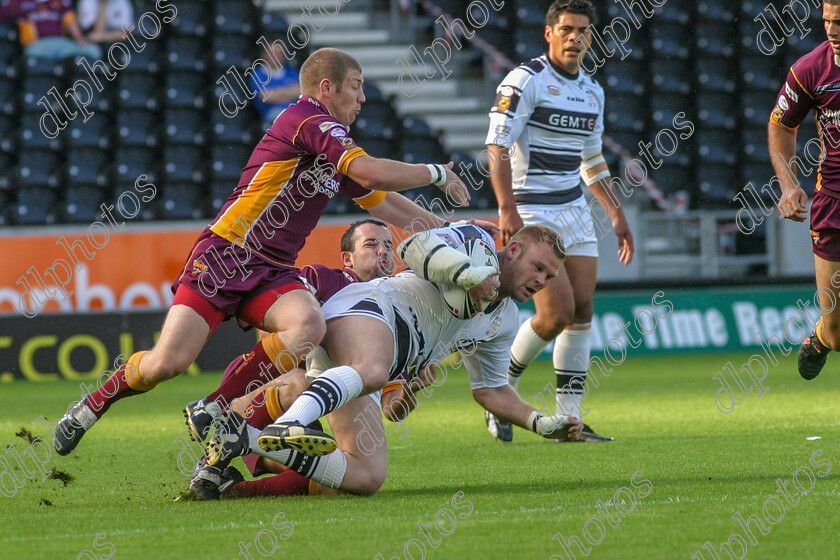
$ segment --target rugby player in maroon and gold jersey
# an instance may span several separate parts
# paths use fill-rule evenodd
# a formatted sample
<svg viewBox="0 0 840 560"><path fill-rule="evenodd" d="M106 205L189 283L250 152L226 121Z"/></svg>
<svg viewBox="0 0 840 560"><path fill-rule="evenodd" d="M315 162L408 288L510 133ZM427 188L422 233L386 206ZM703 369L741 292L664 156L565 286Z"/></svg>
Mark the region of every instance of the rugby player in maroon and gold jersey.
<svg viewBox="0 0 840 560"><path fill-rule="evenodd" d="M798 355L798 369L801 376L809 380L815 378L821 371L831 350L840 350L840 308L836 305L840 294L840 0L826 0L823 5L823 22L828 40L795 62L791 68L770 117L768 140L771 160L782 190L778 204L782 217L800 222L806 219L808 197L796 179L796 144L797 130L809 111L813 111L820 139L820 161L810 219L816 278L822 315L810 336L802 342Z"/></svg>
<svg viewBox="0 0 840 560"><path fill-rule="evenodd" d="M300 68L301 98L280 115L254 149L237 186L213 222L200 235L173 287L174 299L154 349L133 353L99 389L71 407L57 426L53 442L58 453L65 456L75 448L83 435L117 400L152 390L157 384L180 375L195 360L210 334L229 316L270 333L254 346L249 360L211 398L237 398L260 373L259 364L269 360L281 374L292 370L325 334L325 323L319 304L299 279L295 259L331 199L338 191L352 198L357 204L385 222L416 230L442 226L445 222L395 192L435 183L458 205L467 205L470 194L449 165L411 164L371 157L348 136L348 128L358 115L365 100L361 68L357 61L339 49L323 48L313 53Z"/></svg>

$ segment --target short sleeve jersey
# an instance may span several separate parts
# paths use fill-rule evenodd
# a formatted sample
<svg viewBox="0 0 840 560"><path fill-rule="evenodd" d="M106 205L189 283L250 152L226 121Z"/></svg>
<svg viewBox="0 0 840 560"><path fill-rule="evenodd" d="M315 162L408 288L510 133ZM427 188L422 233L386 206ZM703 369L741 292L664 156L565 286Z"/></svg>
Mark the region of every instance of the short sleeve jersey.
<svg viewBox="0 0 840 560"><path fill-rule="evenodd" d="M323 104L311 97L302 96L298 102L285 110L274 122L255 148L244 169L238 185L226 202L209 228L213 233L238 245L246 243L249 249L270 263L292 266L306 239L316 225L329 201L338 191L350 197L362 208L370 208L383 201L387 193L366 189L345 175L352 160L367 154L348 136L348 129L334 118Z"/></svg>
<svg viewBox="0 0 840 560"><path fill-rule="evenodd" d="M501 82L490 115L490 127L485 143L511 148L512 186L514 195L528 194L563 193L579 187L582 155L594 155L602 151L604 91L596 81L580 72L575 76L554 65L543 55L513 69Z"/></svg>
<svg viewBox="0 0 840 560"><path fill-rule="evenodd" d="M819 167L815 188L834 198L840 198L840 68L835 63L834 55L829 43L826 41L809 53L798 59L789 70L786 81L779 93L776 105L771 113L770 123L790 131L795 131L804 120L809 111L813 111L822 150L825 156ZM812 154L808 159L817 158L816 154Z"/></svg>

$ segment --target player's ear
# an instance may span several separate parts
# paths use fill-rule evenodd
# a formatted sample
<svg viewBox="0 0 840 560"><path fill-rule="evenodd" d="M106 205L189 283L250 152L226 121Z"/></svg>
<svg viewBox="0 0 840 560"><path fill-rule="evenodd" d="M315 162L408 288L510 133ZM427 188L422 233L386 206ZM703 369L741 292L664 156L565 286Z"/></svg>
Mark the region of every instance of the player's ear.
<svg viewBox="0 0 840 560"><path fill-rule="evenodd" d="M344 268L353 268L353 262L351 253L347 251L343 251L339 254Z"/></svg>
<svg viewBox="0 0 840 560"><path fill-rule="evenodd" d="M329 96L333 91L333 87L332 82L327 78L323 78L319 83L319 93Z"/></svg>
<svg viewBox="0 0 840 560"><path fill-rule="evenodd" d="M522 252L522 248L521 244L517 241L511 241L505 249L505 253L509 258L509 260L516 260L520 256Z"/></svg>

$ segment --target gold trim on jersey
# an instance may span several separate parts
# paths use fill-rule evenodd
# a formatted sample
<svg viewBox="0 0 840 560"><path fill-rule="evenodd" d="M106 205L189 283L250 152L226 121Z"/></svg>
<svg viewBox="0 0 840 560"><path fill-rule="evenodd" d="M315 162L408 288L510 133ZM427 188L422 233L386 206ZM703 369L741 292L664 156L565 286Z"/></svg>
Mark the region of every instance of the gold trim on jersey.
<svg viewBox="0 0 840 560"><path fill-rule="evenodd" d="M387 192L381 191L373 191L370 193L358 198L352 199L363 209L368 209L376 206L382 203L387 196Z"/></svg>
<svg viewBox="0 0 840 560"><path fill-rule="evenodd" d="M357 158L363 156L368 155L363 149L357 146L347 151L343 154L339 160L338 166L337 168L340 173L347 175L348 168L350 163Z"/></svg>
<svg viewBox="0 0 840 560"><path fill-rule="evenodd" d="M245 188L237 198L210 228L212 232L234 243L238 239L245 239L248 232L242 225L253 223L278 196L293 175L301 159L299 157L293 160L265 162L260 168Z"/></svg>
<svg viewBox="0 0 840 560"><path fill-rule="evenodd" d="M792 76L793 76L797 83L800 87L811 99L815 99L815 96L810 93L802 84L796 75L792 67L791 66L790 71Z"/></svg>

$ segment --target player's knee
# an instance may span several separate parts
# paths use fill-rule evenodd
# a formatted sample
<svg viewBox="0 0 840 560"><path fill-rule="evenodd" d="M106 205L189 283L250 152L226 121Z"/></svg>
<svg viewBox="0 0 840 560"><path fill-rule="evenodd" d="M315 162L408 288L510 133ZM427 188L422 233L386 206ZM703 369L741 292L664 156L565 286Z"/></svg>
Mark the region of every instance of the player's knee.
<svg viewBox="0 0 840 560"><path fill-rule="evenodd" d="M573 322L579 324L589 323L591 321L594 310L594 306L593 302L590 298L588 301L580 302L576 302L573 317Z"/></svg>
<svg viewBox="0 0 840 560"><path fill-rule="evenodd" d="M385 479L385 474L374 469L365 473L365 476L359 479L353 491L354 494L365 496L369 496L375 494L381 487Z"/></svg>
<svg viewBox="0 0 840 560"><path fill-rule="evenodd" d="M362 378L365 389L369 391L375 391L381 389L388 383L390 375L390 371L378 364L354 368Z"/></svg>
<svg viewBox="0 0 840 560"><path fill-rule="evenodd" d="M532 327L539 336L546 340L551 340L560 334L567 326L573 322L574 316L574 310L571 308L563 308L554 313L541 316L536 315L532 318L531 323Z"/></svg>
<svg viewBox="0 0 840 560"><path fill-rule="evenodd" d="M165 356L161 357L156 355L143 360L140 375L144 381L154 383L159 383L176 377L188 369L192 362L190 359L179 356Z"/></svg>
<svg viewBox="0 0 840 560"><path fill-rule="evenodd" d="M314 346L320 343L326 333L326 324L323 315L319 310L313 309L301 315L298 320L297 330L298 330L301 342L308 345Z"/></svg>

